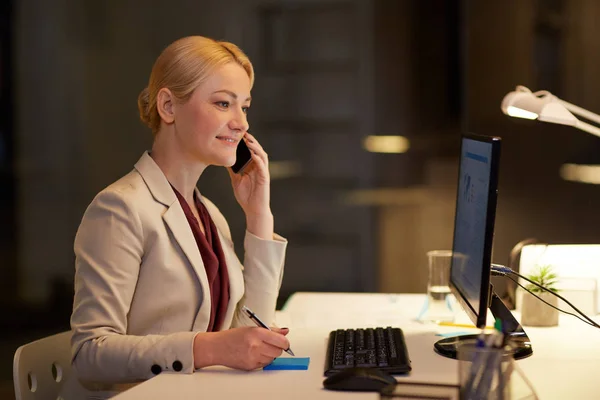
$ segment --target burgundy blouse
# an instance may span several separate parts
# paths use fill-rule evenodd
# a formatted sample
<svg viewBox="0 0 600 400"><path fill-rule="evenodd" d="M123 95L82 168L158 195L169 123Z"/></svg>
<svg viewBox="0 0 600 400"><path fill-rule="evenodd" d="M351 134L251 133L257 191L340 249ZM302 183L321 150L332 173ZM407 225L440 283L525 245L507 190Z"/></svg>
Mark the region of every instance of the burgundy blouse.
<svg viewBox="0 0 600 400"><path fill-rule="evenodd" d="M199 213L200 219L203 225L206 235L203 235L199 224L187 202L179 192L173 186L173 189L181 205L192 231L200 252L204 265L208 279L211 299L211 310L209 323L207 328L207 332L218 331L221 327L227 309L229 298L229 280L225 258L216 227L203 203L198 199L194 192L194 201Z"/></svg>

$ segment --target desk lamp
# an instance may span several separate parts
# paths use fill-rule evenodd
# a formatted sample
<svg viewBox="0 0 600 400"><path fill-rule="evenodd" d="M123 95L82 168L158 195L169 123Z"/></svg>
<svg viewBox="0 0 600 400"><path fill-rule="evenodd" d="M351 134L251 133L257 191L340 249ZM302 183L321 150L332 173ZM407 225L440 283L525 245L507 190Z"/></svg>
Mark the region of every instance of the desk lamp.
<svg viewBox="0 0 600 400"><path fill-rule="evenodd" d="M509 116L534 120L536 119L546 122L571 126L596 136L600 137L600 128L577 118L575 114L600 126L600 115L591 112L561 99L546 91L532 92L524 86L517 86L515 91L509 92L504 98L501 105L502 111ZM600 184L600 167L592 165L565 164L561 167L560 174L562 179L587 183Z"/></svg>
<svg viewBox="0 0 600 400"><path fill-rule="evenodd" d="M600 125L600 116L582 108L558 98L547 91L540 91L532 93L527 87L517 86L515 91L509 92L502 101L501 108L504 113L510 116L572 126L576 128L600 137L600 128L580 120L573 114ZM597 292L597 286L600 280L593 275L598 269L594 266L575 272L572 268L578 264L573 262L574 256L583 257L579 263L585 266L597 258L588 254L584 249L594 249L598 245L582 246L552 246L552 251L560 252L561 257L565 254L569 255L568 262L565 263L565 275L581 279L591 279L592 286L590 290L598 303L591 302L591 313L596 314L600 308L600 296ZM560 171L562 179L586 183L600 184L600 166L594 165L563 164ZM542 247L542 255L549 249L548 244ZM552 257L556 263L560 257L556 254ZM535 261L528 261L534 264L538 262L539 253ZM534 245L529 248L540 247ZM525 270L528 263L524 263ZM569 251L569 247L575 247Z"/></svg>
<svg viewBox="0 0 600 400"><path fill-rule="evenodd" d="M515 91L510 92L504 97L501 107L503 112L509 116L530 119L537 119L541 121L565 125L569 125L597 136L600 136L600 128L580 120L573 114L575 114L600 125L600 116L589 111L560 99L547 91L532 92L527 88L523 86L517 86Z"/></svg>

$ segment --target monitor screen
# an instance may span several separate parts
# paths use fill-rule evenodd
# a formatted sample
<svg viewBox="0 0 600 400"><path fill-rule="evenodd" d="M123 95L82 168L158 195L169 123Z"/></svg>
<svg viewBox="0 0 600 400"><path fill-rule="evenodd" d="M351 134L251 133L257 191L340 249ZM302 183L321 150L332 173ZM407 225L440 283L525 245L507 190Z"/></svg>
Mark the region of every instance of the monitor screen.
<svg viewBox="0 0 600 400"><path fill-rule="evenodd" d="M522 358L533 354L529 338L519 323L502 301L494 292L490 280L492 256L492 246L496 211L500 148L501 138L468 134L464 134L461 139L454 233L453 241L452 260L450 271L450 289L459 303L477 327L484 328L486 324L488 306L495 319L502 321L502 330L510 336L514 358ZM467 343L476 344L479 334L455 336L439 340L433 345L437 354L456 359L458 346Z"/></svg>
<svg viewBox="0 0 600 400"><path fill-rule="evenodd" d="M453 245L453 257L450 275L450 285L453 286L455 296L477 327L485 327L489 295L490 269L497 194L498 171L500 147L500 138L475 135L463 135L461 144Z"/></svg>

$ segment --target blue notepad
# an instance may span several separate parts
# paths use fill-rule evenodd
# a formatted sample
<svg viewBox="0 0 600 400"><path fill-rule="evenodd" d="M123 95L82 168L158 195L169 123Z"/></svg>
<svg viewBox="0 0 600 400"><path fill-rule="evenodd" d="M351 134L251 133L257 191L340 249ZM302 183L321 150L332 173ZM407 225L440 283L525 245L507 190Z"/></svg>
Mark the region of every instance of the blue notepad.
<svg viewBox="0 0 600 400"><path fill-rule="evenodd" d="M310 362L310 357L286 357L284 358L276 358L272 363L268 365L263 368L265 370L307 370Z"/></svg>
<svg viewBox="0 0 600 400"><path fill-rule="evenodd" d="M452 337L462 335L472 334L474 332L462 331L453 331L455 332L437 333L436 336L447 337Z"/></svg>

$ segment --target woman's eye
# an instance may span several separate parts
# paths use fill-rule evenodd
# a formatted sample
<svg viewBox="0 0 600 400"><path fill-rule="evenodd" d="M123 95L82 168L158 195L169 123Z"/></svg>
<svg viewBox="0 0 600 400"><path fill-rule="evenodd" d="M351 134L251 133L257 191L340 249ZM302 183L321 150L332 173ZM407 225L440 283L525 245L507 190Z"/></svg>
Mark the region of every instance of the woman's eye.
<svg viewBox="0 0 600 400"><path fill-rule="evenodd" d="M248 107L242 107L243 112L247 114L249 110L250 107L246 106Z"/></svg>
<svg viewBox="0 0 600 400"><path fill-rule="evenodd" d="M220 101L215 103L217 104L217 105L224 108L228 108L229 104L229 102L225 101Z"/></svg>

